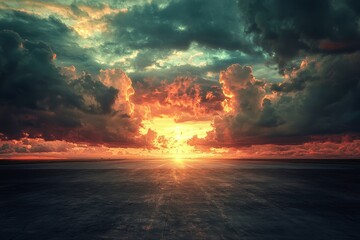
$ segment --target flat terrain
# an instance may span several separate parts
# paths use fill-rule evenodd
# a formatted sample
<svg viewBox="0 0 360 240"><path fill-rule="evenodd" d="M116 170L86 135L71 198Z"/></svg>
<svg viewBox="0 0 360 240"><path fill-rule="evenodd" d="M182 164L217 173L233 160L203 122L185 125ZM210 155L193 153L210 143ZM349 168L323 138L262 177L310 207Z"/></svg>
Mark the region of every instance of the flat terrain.
<svg viewBox="0 0 360 240"><path fill-rule="evenodd" d="M12 162L0 161L0 240L40 239L82 239L86 240L97 239L360 239L360 161L334 160L247 161L243 160L187 160L183 161L163 160L119 160L113 161L55 162Z"/></svg>

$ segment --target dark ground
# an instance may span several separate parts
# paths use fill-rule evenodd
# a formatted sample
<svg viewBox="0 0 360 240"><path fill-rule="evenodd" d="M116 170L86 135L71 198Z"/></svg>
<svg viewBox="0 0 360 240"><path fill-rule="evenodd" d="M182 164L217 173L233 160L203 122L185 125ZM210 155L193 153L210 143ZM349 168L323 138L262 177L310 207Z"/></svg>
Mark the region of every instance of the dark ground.
<svg viewBox="0 0 360 240"><path fill-rule="evenodd" d="M223 160L174 162L170 160L134 161L111 161L32 163L0 161L0 240L41 239L223 239L360 239L360 161L311 160L301 161L253 161Z"/></svg>

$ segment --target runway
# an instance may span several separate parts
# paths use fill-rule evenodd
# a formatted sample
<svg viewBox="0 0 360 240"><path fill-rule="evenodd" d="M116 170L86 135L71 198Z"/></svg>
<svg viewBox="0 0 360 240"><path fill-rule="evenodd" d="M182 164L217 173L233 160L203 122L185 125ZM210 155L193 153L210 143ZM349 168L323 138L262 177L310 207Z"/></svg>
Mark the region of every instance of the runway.
<svg viewBox="0 0 360 240"><path fill-rule="evenodd" d="M360 239L360 162L346 160L209 160L139 160L31 162L0 161L0 240L38 239L280 239Z"/></svg>

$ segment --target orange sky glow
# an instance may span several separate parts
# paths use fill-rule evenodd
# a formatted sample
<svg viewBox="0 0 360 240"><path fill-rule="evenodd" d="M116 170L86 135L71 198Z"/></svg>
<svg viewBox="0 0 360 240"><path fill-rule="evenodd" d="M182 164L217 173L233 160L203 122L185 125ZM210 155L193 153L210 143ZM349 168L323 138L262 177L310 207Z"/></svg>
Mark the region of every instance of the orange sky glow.
<svg viewBox="0 0 360 240"><path fill-rule="evenodd" d="M114 87L120 90L113 106L114 109L124 111L134 118L141 118L141 126L138 131L138 138L147 143L146 147L118 147L105 144L92 144L62 140L48 141L39 136L38 138L29 138L26 132L21 140L6 140L2 142L13 146L16 151L3 154L3 158L8 159L35 160L67 159L80 158L84 159L151 158L168 158L173 160L211 158L321 158L325 156L329 158L335 158L346 155L350 157L359 155L360 141L343 136L338 140L325 139L299 144L253 144L241 147L226 145L227 142L231 143L231 135L224 132L223 146L196 145L199 140L210 142L215 140L214 123L232 115L239 101L232 91L246 87L247 83L232 85L232 68L220 74L220 82L224 98L216 99L221 107L210 110L200 104L201 98L198 86L194 83L195 79L188 78L175 80L173 83L159 87L135 99L136 92L132 86L132 80L121 70L102 70L99 78L105 85ZM204 98L210 100L215 98L212 92L208 92ZM276 100L276 95L264 95L264 98L268 97ZM261 108L261 103L263 99L259 99L257 106ZM189 89L195 93L191 96L187 93ZM93 99L88 97L87 101L92 104ZM249 82L255 82L256 78L250 78Z"/></svg>

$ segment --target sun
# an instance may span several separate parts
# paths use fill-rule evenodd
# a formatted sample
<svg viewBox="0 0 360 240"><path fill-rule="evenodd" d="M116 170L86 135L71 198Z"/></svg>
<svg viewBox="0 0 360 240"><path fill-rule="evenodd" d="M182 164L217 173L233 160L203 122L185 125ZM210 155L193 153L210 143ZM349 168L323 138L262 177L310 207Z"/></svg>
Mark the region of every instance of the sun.
<svg viewBox="0 0 360 240"><path fill-rule="evenodd" d="M212 130L211 121L197 121L177 122L171 117L157 117L150 120L143 121L143 131L144 133L151 129L157 133L157 137L154 141L154 145L162 152L163 157L173 159L178 162L184 159L199 157L200 153L196 151L196 149L188 144L188 140L192 138L193 136L204 137L206 136L207 132ZM160 143L160 139L162 140Z"/></svg>

